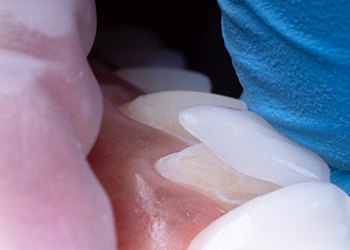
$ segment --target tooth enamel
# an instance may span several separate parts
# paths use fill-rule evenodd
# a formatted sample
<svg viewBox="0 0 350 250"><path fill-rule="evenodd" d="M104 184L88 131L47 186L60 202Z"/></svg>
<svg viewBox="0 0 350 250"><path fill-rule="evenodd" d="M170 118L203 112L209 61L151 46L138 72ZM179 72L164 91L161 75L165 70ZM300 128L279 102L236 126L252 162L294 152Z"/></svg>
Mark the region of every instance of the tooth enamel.
<svg viewBox="0 0 350 250"><path fill-rule="evenodd" d="M236 99L214 94L189 91L167 91L141 96L132 101L119 107L121 112L133 119L140 122L167 132L190 143L197 143L198 141L179 124L178 117L179 112L183 109L189 107L200 104L207 104L220 105L238 109L246 109L245 103Z"/></svg>
<svg viewBox="0 0 350 250"><path fill-rule="evenodd" d="M167 179L189 188L196 190L210 197L227 210L237 207L255 197L270 192L280 187L268 182L243 175L227 166L206 146L202 143L188 147L180 152L169 155L162 158L157 162L155 168L161 175Z"/></svg>
<svg viewBox="0 0 350 250"><path fill-rule="evenodd" d="M187 250L237 250L257 250L255 249L284 250L348 250L350 245L350 199L346 194L332 184L321 182L311 182L298 184L286 187L279 190L254 199L235 209L222 216L211 224L195 237Z"/></svg>
<svg viewBox="0 0 350 250"><path fill-rule="evenodd" d="M206 76L200 73L188 70L172 68L148 67L141 67L139 68L129 68L118 70L116 73L118 76L134 85L144 92L148 93L171 90L188 90L206 92L211 92L211 84L210 79Z"/></svg>
<svg viewBox="0 0 350 250"><path fill-rule="evenodd" d="M269 181L278 185L284 186L296 183L316 180L329 181L329 169L326 163L316 154L306 149L280 134L275 130L261 117L251 112L245 111L240 111L223 107L204 105L189 108L180 112L179 116L179 120L182 126L193 135L203 142L211 149L228 165L240 172L253 177Z"/></svg>

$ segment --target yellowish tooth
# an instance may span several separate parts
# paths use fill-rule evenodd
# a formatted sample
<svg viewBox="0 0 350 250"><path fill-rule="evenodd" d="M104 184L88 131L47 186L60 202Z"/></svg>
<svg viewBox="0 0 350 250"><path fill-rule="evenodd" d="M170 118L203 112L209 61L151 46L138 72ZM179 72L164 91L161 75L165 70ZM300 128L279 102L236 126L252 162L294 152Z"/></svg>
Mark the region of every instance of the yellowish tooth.
<svg viewBox="0 0 350 250"><path fill-rule="evenodd" d="M246 104L240 100L229 97L208 93L189 91L165 91L141 96L132 101L119 107L120 111L130 118L169 133L191 144L200 142L181 126L178 120L178 115L180 111L186 108L201 104L218 105L241 110L247 110Z"/></svg>
<svg viewBox="0 0 350 250"><path fill-rule="evenodd" d="M156 169L161 175L167 179L189 188L193 189L210 197L223 207L223 209L230 210L241 205L249 200L253 198L280 188L279 186L266 181L247 176L238 172L224 164L205 144L200 143L189 147L180 152L175 153L161 158L156 164Z"/></svg>

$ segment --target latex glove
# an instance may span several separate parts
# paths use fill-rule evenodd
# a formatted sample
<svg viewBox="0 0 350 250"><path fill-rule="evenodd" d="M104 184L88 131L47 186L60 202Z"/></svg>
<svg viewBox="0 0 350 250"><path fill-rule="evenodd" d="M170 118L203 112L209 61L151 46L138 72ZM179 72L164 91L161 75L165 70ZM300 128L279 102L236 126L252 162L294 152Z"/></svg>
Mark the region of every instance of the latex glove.
<svg viewBox="0 0 350 250"><path fill-rule="evenodd" d="M314 151L324 158L332 169L331 181L350 194L350 146L350 6L350 2L346 0L335 1L327 0L316 1L312 0L296 1L272 0L218 0L222 10L222 22L223 34L226 46L232 58L233 64L244 90L241 97L248 105L249 109L262 115L277 129L297 142Z"/></svg>

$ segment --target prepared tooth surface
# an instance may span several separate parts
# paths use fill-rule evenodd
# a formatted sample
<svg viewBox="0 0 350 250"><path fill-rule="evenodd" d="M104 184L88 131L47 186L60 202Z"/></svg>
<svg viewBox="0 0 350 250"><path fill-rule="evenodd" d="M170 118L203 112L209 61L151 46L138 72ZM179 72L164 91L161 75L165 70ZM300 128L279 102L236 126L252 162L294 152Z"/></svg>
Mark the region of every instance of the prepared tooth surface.
<svg viewBox="0 0 350 250"><path fill-rule="evenodd" d="M129 82L140 89L146 93L151 93L170 90L185 90L207 92L211 92L211 82L209 78L203 74L193 71L182 69L159 67L141 67L137 68L127 68L116 71L117 76Z"/></svg>
<svg viewBox="0 0 350 250"><path fill-rule="evenodd" d="M196 105L203 104L208 104L225 106L242 110L247 110L245 103L239 100L232 98L215 94L195 92L193 91L165 91L141 96L130 102L120 106L119 108L123 113L131 118L140 122L167 132L180 138L190 143L196 143L199 141L185 130L180 124L178 120L178 114L182 109Z"/></svg>
<svg viewBox="0 0 350 250"><path fill-rule="evenodd" d="M350 245L350 199L345 193L335 186L329 183L321 182L308 182L289 186L276 191L254 199L246 203L240 207L224 215L214 222L199 234L191 243L189 250L254 250L258 249L279 250L309 250L313 249L322 250L348 250Z"/></svg>
<svg viewBox="0 0 350 250"><path fill-rule="evenodd" d="M210 197L227 210L230 210L241 205L251 199L261 195L275 190L279 188L277 185L258 179L247 176L238 172L224 164L206 145L200 143L189 147L177 153L171 154L160 159L156 164L156 168L159 173L167 179L198 191Z"/></svg>
<svg viewBox="0 0 350 250"><path fill-rule="evenodd" d="M253 177L269 181L278 185L284 186L296 183L316 180L319 181L329 181L329 169L326 163L319 156L285 137L274 129L261 117L249 111L241 111L224 107L202 105L189 108L180 112L179 119L182 126L210 148L228 165L240 172Z"/></svg>

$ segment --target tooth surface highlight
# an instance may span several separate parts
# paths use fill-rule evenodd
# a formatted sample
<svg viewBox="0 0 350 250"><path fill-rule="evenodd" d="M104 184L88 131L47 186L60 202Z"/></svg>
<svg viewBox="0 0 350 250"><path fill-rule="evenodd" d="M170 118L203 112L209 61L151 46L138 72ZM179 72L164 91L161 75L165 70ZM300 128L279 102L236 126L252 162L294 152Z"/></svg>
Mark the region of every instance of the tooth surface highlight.
<svg viewBox="0 0 350 250"><path fill-rule="evenodd" d="M272 182L278 185L284 186L296 183L316 180L323 181L329 181L329 169L327 165L319 156L297 144L291 140L285 137L274 129L261 117L249 111L241 111L223 107L204 105L189 108L180 112L179 117L179 121L183 127L214 151L226 164L247 175Z"/></svg>
<svg viewBox="0 0 350 250"><path fill-rule="evenodd" d="M189 188L196 190L212 198L226 210L230 210L241 205L249 200L253 198L280 188L280 187L274 184L244 175L227 166L203 143L199 143L191 146L179 152L161 158L156 164L155 168L161 175L167 179Z"/></svg>
<svg viewBox="0 0 350 250"><path fill-rule="evenodd" d="M190 91L167 91L141 96L130 102L120 106L120 111L129 117L140 122L167 132L182 139L191 143L196 143L199 141L185 130L180 124L178 120L178 114L182 109L196 105L203 104L209 104L225 106L238 109L247 109L246 104L239 100L224 96L214 94Z"/></svg>
<svg viewBox="0 0 350 250"><path fill-rule="evenodd" d="M155 67L140 67L138 68L129 68L121 69L116 72L117 76L118 76L134 85L144 92L148 93L171 90L186 90L206 92L211 92L211 83L209 78L203 74L193 71L182 69L173 68Z"/></svg>
<svg viewBox="0 0 350 250"><path fill-rule="evenodd" d="M348 250L350 245L350 200L348 196L338 188L331 184L323 182L308 182L289 186L276 191L254 199L220 217L196 236L189 246L188 250L254 250L258 249L281 250L309 250L313 249L322 250Z"/></svg>

